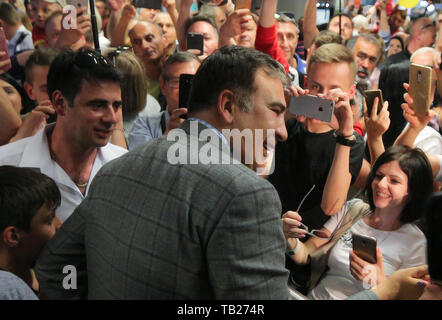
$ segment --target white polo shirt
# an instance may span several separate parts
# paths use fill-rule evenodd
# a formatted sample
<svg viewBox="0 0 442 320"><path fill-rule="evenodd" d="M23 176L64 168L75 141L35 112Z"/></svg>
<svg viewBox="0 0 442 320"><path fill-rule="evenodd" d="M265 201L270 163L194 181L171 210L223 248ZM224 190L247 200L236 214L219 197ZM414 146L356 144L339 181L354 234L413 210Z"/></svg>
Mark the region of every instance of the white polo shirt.
<svg viewBox="0 0 442 320"><path fill-rule="evenodd" d="M83 195L75 184L65 171L51 158L47 138L46 131L51 128L54 124L50 124L38 132L33 136L0 147L0 165L9 165L21 167L36 168L40 169L40 172L50 177L56 182L61 194L61 205L56 211L59 218L64 222L87 195L91 183L94 177L99 170L105 163L122 155L128 151L118 146L109 143L105 146L98 149L98 152L94 162L92 171L86 189L85 195Z"/></svg>

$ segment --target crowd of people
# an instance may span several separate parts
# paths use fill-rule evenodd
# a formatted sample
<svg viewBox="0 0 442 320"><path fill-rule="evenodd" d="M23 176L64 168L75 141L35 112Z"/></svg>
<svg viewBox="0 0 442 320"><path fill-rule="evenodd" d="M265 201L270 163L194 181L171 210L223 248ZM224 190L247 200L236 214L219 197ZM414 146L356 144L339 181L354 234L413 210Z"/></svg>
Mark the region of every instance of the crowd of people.
<svg viewBox="0 0 442 320"><path fill-rule="evenodd" d="M263 0L259 6L238 9L234 0L195 1L191 0L162 0L162 9L137 8L128 0L95 0L95 13L86 7L71 7L63 0L0 0L0 31L6 36L7 47L0 50L0 299L289 299L302 297L306 299L442 299L442 279L434 278L426 264L438 245L429 232L427 202L442 190L442 22L442 13L430 11L413 18L394 0L343 1L325 26L317 23L318 0L305 0L304 13L278 12L278 0ZM410 64L431 67L430 106L417 106L409 84ZM292 112L291 104L300 96L314 96L333 102L331 122ZM354 235L376 240L374 263L354 250ZM366 90L380 89L383 97L367 107ZM193 76L188 98L183 98L183 75ZM194 49L190 37L200 34L203 46ZM72 266L75 277L65 271Z"/></svg>

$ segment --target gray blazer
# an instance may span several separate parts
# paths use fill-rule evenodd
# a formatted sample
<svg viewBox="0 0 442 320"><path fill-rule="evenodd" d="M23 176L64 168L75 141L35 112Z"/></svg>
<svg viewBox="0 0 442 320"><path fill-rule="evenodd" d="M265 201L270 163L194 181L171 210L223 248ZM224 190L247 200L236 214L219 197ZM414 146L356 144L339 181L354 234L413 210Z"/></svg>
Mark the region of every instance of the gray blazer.
<svg viewBox="0 0 442 320"><path fill-rule="evenodd" d="M271 184L241 164L210 164L172 165L167 160L168 149L176 142L168 141L164 135L105 165L95 177L87 197L64 224L47 246L37 262L36 271L42 292L50 298L63 299L289 299L287 283L289 273L285 268L285 239L282 231L281 206L277 193ZM62 281L72 285L73 272L63 273L63 267L70 264L76 268L77 289L64 290ZM181 126L190 138L189 120ZM210 143L220 146L222 142L215 139ZM198 150L203 145L203 141L199 141ZM189 152L199 152L192 148Z"/></svg>

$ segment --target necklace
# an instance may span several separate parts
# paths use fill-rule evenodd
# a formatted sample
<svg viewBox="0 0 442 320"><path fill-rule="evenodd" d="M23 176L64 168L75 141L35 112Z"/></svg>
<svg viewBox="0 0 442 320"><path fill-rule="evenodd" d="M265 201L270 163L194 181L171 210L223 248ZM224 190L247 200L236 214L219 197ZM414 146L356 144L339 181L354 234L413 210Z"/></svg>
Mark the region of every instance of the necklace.
<svg viewBox="0 0 442 320"><path fill-rule="evenodd" d="M50 133L49 131L47 137L48 143L50 156L52 160L58 163L56 154L53 152L52 147L52 130ZM74 183L79 189L87 187L88 183L88 181L84 182L85 183L75 182L79 180L75 179L70 176L69 176Z"/></svg>

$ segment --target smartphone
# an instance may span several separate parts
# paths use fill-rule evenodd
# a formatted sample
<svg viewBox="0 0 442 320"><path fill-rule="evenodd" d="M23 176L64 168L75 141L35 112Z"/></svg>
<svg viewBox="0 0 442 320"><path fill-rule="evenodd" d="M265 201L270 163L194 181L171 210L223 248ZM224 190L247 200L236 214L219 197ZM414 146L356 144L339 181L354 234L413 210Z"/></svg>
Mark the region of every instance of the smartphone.
<svg viewBox="0 0 442 320"><path fill-rule="evenodd" d="M181 108L187 108L190 95L190 93L193 81L194 75L190 74L181 74L179 78L179 102L178 107ZM187 115L182 115L181 117L185 119L187 118Z"/></svg>
<svg viewBox="0 0 442 320"><path fill-rule="evenodd" d="M7 72L12 66L10 61L10 57L9 53L7 40L5 34L3 27L0 27L0 51L4 51L6 53L4 56L0 57L0 61L9 61L9 63L2 67L3 72Z"/></svg>
<svg viewBox="0 0 442 320"><path fill-rule="evenodd" d="M442 285L442 234L441 230L442 226L442 191L431 196L427 203L425 215L426 223L427 251L427 255L430 278L433 283L440 285Z"/></svg>
<svg viewBox="0 0 442 320"><path fill-rule="evenodd" d="M84 7L88 8L89 2L89 0L69 0L69 4L75 7L76 8L80 7Z"/></svg>
<svg viewBox="0 0 442 320"><path fill-rule="evenodd" d="M410 87L409 92L413 99L413 108L415 112L421 115L425 115L429 109L432 99L431 95L432 75L432 68L427 66L420 65L412 63L410 64L409 79L409 83Z"/></svg>
<svg viewBox="0 0 442 320"><path fill-rule="evenodd" d="M374 264L377 262L376 253L377 241L375 238L361 235L353 233L352 236L353 251L357 254L356 255L368 262Z"/></svg>
<svg viewBox="0 0 442 320"><path fill-rule="evenodd" d="M242 9L251 9L251 4L252 0L236 0L235 3L235 10Z"/></svg>
<svg viewBox="0 0 442 320"><path fill-rule="evenodd" d="M365 99L367 107L367 111L369 116L371 115L371 111L373 106L374 100L377 96L379 100L377 114L379 114L383 106L383 100L382 91L379 89L376 90L366 90L364 91L365 95Z"/></svg>
<svg viewBox="0 0 442 320"><path fill-rule="evenodd" d="M204 35L200 33L188 32L187 35L187 49L195 49L200 51L200 54L197 55L202 55L204 51Z"/></svg>
<svg viewBox="0 0 442 320"><path fill-rule="evenodd" d="M334 110L334 101L329 100L312 95L302 95L297 97L292 96L290 102L289 110L292 114L304 116L311 118L318 119L322 121L331 122Z"/></svg>
<svg viewBox="0 0 442 320"><path fill-rule="evenodd" d="M161 10L162 6L162 0L133 0L132 4L137 8L147 8Z"/></svg>

